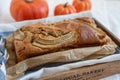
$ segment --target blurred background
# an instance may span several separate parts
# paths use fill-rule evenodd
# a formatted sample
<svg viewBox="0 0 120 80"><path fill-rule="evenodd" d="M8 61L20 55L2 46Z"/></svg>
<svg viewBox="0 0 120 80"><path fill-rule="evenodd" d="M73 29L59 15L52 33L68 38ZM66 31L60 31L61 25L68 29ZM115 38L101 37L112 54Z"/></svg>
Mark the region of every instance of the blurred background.
<svg viewBox="0 0 120 80"><path fill-rule="evenodd" d="M119 16L120 12L120 0L91 0L92 2L92 9L91 11L93 15L93 17L97 19L103 24L112 32L117 36L118 36L119 39L120 37L120 22L119 24L120 18L120 14ZM15 22L13 18L11 17L9 9L10 7L11 0L0 0L0 23L8 23ZM52 0L47 0L49 7L49 12L50 10L49 15L49 16L53 16L53 11L55 6L60 3L69 2L70 5L73 1L74 0L54 0L50 1Z"/></svg>
<svg viewBox="0 0 120 80"><path fill-rule="evenodd" d="M91 10L93 17L97 19L107 28L112 32L120 39L120 0L91 0L92 2L92 10ZM11 17L10 10L9 12L11 0L0 0L0 23L3 24L8 23L12 23L16 21ZM50 1L52 0L47 0L47 1L49 5L49 16L53 16L53 12L54 8L57 4L65 2L69 2L70 5L73 1L74 0L54 0ZM106 80L120 80L120 75L116 75L103 79Z"/></svg>

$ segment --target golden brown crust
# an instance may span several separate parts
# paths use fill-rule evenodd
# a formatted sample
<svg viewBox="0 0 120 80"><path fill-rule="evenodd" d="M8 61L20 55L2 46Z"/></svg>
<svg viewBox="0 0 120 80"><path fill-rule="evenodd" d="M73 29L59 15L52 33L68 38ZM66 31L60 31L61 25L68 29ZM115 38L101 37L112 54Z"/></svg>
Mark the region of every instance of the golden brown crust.
<svg viewBox="0 0 120 80"><path fill-rule="evenodd" d="M14 42L14 38L13 34L8 37L7 38L6 43L6 47L9 54L9 57L6 64L6 68L10 67L16 64L17 63L17 59L15 58L17 58L15 54L16 54L15 51L14 47L14 43L12 42Z"/></svg>
<svg viewBox="0 0 120 80"><path fill-rule="evenodd" d="M101 30L97 28L95 24L93 19L87 18L77 18L79 19L68 20L51 24L43 24L39 23L32 25L23 26L21 29L17 30L14 34L14 43L16 54L18 61L21 61L28 58L32 57L49 53L63 50L67 50L67 49L83 47L92 46L101 45L107 43L108 41L105 36L107 35Z"/></svg>

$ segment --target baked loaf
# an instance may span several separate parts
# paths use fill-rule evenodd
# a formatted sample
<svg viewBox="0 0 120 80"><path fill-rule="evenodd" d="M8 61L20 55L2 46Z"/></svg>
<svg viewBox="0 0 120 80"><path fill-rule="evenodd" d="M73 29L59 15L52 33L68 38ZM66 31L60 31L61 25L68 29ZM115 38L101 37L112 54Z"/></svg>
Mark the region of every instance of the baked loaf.
<svg viewBox="0 0 120 80"><path fill-rule="evenodd" d="M96 24L95 24L93 19L83 17L85 18L80 18L68 20L58 22L50 24L46 24L40 23L29 25L24 26L16 31L13 35L13 43L14 47L18 62L26 59L32 57L40 55L42 55L58 51L66 50L75 48L86 47L99 46L105 44L109 41L107 37L106 39L106 35L103 31L96 27Z"/></svg>

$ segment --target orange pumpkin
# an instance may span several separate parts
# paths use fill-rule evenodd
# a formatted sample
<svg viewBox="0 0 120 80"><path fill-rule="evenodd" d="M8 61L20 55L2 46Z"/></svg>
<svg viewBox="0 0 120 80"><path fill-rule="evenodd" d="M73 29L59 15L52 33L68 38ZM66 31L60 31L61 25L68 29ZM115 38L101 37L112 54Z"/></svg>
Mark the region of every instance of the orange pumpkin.
<svg viewBox="0 0 120 80"><path fill-rule="evenodd" d="M75 7L77 12L88 10L91 10L91 5L92 5L90 0L74 0L73 3L74 7Z"/></svg>
<svg viewBox="0 0 120 80"><path fill-rule="evenodd" d="M68 3L64 4L58 4L55 8L54 15L62 15L69 14L76 13L76 10L73 5L69 5Z"/></svg>
<svg viewBox="0 0 120 80"><path fill-rule="evenodd" d="M47 2L44 0L12 0L10 8L10 12L12 17L17 21L28 20L34 19L43 18L48 16L48 11L49 11Z"/></svg>

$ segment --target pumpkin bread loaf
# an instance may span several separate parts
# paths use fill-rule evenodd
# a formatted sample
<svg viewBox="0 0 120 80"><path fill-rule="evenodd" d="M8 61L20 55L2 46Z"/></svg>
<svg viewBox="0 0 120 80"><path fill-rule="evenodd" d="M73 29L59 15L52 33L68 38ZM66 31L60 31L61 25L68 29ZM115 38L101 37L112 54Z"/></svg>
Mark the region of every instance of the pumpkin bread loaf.
<svg viewBox="0 0 120 80"><path fill-rule="evenodd" d="M97 28L95 22L94 24L94 20L90 18L85 18L79 18L68 20L58 22L50 24L44 24L40 23L28 25L26 25L22 27L15 32L14 31L13 38L13 43L14 47L18 62L32 57L46 54L59 51L71 49L84 47L88 47L97 46L105 44L109 41L107 37L106 38L106 33L101 30L102 29Z"/></svg>

